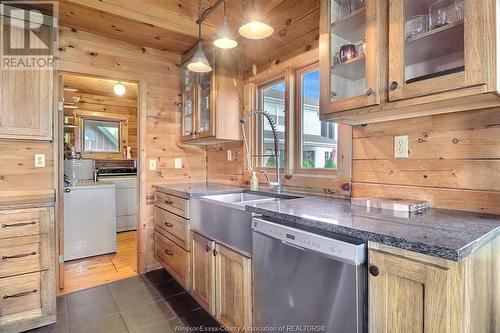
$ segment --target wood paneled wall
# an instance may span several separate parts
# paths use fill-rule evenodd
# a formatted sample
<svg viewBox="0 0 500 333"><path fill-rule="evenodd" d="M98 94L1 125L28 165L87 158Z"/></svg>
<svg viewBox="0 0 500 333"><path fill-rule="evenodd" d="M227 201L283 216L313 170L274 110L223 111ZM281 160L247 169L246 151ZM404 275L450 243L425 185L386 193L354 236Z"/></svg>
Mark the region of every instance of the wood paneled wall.
<svg viewBox="0 0 500 333"><path fill-rule="evenodd" d="M140 197L141 212L139 234L139 271L145 271L157 267L153 254L153 184L157 183L191 181L205 181L206 177L205 160L206 156L204 148L180 144L181 112L178 103L181 97L180 56L162 51L152 49L69 28L63 27L60 32L60 69L65 71L140 82L139 98L146 96L139 110L139 120L147 120L139 125L143 140L139 154L141 158L141 191L146 194ZM157 160L157 170L153 171L147 170L147 162L150 158ZM174 161L177 157L182 158L183 169L174 169Z"/></svg>
<svg viewBox="0 0 500 333"><path fill-rule="evenodd" d="M207 146L207 180L211 182L235 185L244 185L244 161L245 157L244 154L243 143L239 142L229 143L213 146ZM231 150L232 157L232 161L227 161L228 150Z"/></svg>
<svg viewBox="0 0 500 333"><path fill-rule="evenodd" d="M373 196L404 198L426 200L430 201L433 207L500 214L500 109L486 109L482 110L423 117L406 120L377 123L354 127L353 136L353 197ZM409 135L409 159L393 159L394 135Z"/></svg>

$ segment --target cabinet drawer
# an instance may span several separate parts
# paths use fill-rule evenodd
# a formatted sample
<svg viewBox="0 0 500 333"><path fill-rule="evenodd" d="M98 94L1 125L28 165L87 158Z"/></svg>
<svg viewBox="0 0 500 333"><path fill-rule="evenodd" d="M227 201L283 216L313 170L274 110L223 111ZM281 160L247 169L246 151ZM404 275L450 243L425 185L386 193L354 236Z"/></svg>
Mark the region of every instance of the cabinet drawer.
<svg viewBox="0 0 500 333"><path fill-rule="evenodd" d="M49 262L48 235L38 235L12 238L3 240L0 246L0 278L26 273L38 271L49 268L50 263Z"/></svg>
<svg viewBox="0 0 500 333"><path fill-rule="evenodd" d="M189 253L179 246L158 232L155 232L155 254L156 258L169 273L187 290L189 289Z"/></svg>
<svg viewBox="0 0 500 333"><path fill-rule="evenodd" d="M50 216L52 208L36 208L34 209L10 210L0 211L0 239L14 237L35 235L48 232L49 224L51 220Z"/></svg>
<svg viewBox="0 0 500 333"><path fill-rule="evenodd" d="M6 324L13 321L21 320L25 320L29 318L42 316L42 308L43 304L41 288L45 287L42 280L43 273L37 272L35 273L27 274L6 278L0 279L0 324Z"/></svg>
<svg viewBox="0 0 500 333"><path fill-rule="evenodd" d="M155 207L155 226L158 231L165 234L167 236L172 235L173 236L172 240L189 252L189 220L187 220L158 207Z"/></svg>
<svg viewBox="0 0 500 333"><path fill-rule="evenodd" d="M157 191L155 194L155 198L154 203L155 205L164 209L170 212L188 219L189 217L189 200Z"/></svg>

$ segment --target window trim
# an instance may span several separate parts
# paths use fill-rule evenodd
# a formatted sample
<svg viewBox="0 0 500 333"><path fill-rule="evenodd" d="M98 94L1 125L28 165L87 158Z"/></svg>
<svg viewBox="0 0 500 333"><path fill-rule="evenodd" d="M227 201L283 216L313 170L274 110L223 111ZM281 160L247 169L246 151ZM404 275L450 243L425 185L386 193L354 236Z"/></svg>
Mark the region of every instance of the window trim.
<svg viewBox="0 0 500 333"><path fill-rule="evenodd" d="M294 150L295 150L295 154L294 169L296 174L309 175L326 175L335 176L339 174L340 162L339 162L341 154L340 153L341 139L340 141L341 124L338 124L337 143L337 169L316 168L312 169L307 168L303 168L301 164L302 160L302 141L303 137L302 132L302 125L303 121L302 114L302 76L307 73L311 72L315 70L319 70L319 63L316 62L302 67L295 70L295 93L295 122L294 135L296 139ZM321 107L320 103L319 107Z"/></svg>
<svg viewBox="0 0 500 333"><path fill-rule="evenodd" d="M285 98L284 107L285 121L284 125L285 129L284 144L284 153L287 157L289 145L288 141L289 135L289 131L287 123L289 118L289 87L286 73L279 73L281 74L265 80L258 82L255 87L256 91L256 107L261 110L263 110L263 101L261 91L266 88L276 83L281 82L285 83ZM260 132L262 124L257 121L254 121L254 130L252 144L253 154L262 154L263 141ZM252 161L256 169L274 170L276 168L272 167L260 166L259 163ZM280 171L286 171L288 162L286 159L284 165L280 165Z"/></svg>
<svg viewBox="0 0 500 333"><path fill-rule="evenodd" d="M122 150L121 145L123 133L122 132L122 121L120 120L101 119L97 119L89 117L84 117L82 120L82 153L90 153L97 154L101 153L106 154L113 154L120 153ZM105 122L114 123L118 125L118 150L116 151L104 151L86 150L85 147L85 125L87 121L100 122Z"/></svg>

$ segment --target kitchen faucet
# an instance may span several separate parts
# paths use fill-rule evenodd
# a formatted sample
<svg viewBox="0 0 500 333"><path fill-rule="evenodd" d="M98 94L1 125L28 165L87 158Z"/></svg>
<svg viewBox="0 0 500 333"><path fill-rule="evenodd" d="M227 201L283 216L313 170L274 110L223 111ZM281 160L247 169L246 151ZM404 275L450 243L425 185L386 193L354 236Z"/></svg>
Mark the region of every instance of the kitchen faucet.
<svg viewBox="0 0 500 333"><path fill-rule="evenodd" d="M240 119L241 126L246 150L247 163L249 170L252 170L252 162L247 140L245 133L244 126L245 122L250 118L259 114L264 116L268 121L271 127L273 135L274 140L275 156L275 167L276 181L272 182L263 168L259 168L259 172L264 174L267 181L274 191L279 192L281 191L280 168L280 162L279 143L275 124L268 112L261 110L253 110L243 115ZM267 155L254 155L257 156L269 156Z"/></svg>

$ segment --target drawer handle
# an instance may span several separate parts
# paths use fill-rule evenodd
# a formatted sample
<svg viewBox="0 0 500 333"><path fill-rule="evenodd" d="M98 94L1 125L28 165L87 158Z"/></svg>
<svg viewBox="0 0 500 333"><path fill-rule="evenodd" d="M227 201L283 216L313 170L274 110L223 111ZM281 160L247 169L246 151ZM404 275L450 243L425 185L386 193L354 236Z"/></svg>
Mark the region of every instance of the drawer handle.
<svg viewBox="0 0 500 333"><path fill-rule="evenodd" d="M207 253L211 251L211 247L210 246L206 246L205 250L206 250Z"/></svg>
<svg viewBox="0 0 500 333"><path fill-rule="evenodd" d="M164 225L167 227L172 228L175 226L171 223L165 222Z"/></svg>
<svg viewBox="0 0 500 333"><path fill-rule="evenodd" d="M370 266L369 269L369 273L373 276L375 277L379 275L379 268L376 266Z"/></svg>
<svg viewBox="0 0 500 333"><path fill-rule="evenodd" d="M173 256L174 253L170 250L165 250L165 254L169 256Z"/></svg>
<svg viewBox="0 0 500 333"><path fill-rule="evenodd" d="M18 227L30 225L34 225L38 222L34 221L30 221L32 222L17 223L11 224L2 224L1 228Z"/></svg>
<svg viewBox="0 0 500 333"><path fill-rule="evenodd" d="M173 206L174 202L169 200L165 200L165 204Z"/></svg>
<svg viewBox="0 0 500 333"><path fill-rule="evenodd" d="M34 252L24 254L20 254L11 256L2 256L2 258L3 260L12 259L20 258L30 256L36 255L37 253L36 251L32 251Z"/></svg>
<svg viewBox="0 0 500 333"><path fill-rule="evenodd" d="M32 289L34 290L19 293L11 295L5 295L4 294L3 299L14 298L26 296L30 295L30 294L38 292L38 290L36 289Z"/></svg>

